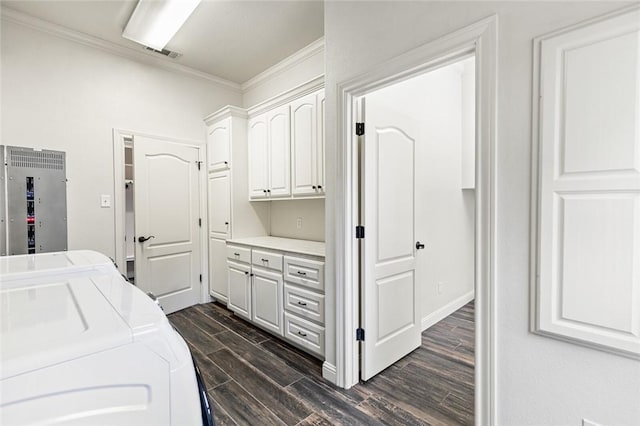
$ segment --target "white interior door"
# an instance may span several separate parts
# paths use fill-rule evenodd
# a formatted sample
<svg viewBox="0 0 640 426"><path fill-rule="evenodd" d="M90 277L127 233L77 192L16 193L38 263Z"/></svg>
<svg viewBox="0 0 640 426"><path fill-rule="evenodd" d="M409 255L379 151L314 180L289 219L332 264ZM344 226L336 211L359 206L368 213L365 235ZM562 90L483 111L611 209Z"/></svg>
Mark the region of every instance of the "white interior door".
<svg viewBox="0 0 640 426"><path fill-rule="evenodd" d="M361 323L365 331L361 360L361 378L366 381L421 345L421 334L419 304L419 288L416 278L415 191L415 178L416 174L415 151L418 127L411 119L397 112L402 106L389 105L384 96L374 93L366 96L365 140L362 146L362 214L365 233L363 253Z"/></svg>
<svg viewBox="0 0 640 426"><path fill-rule="evenodd" d="M199 151L197 147L177 144L145 137L136 136L134 140L134 169L136 186L135 199L136 260L136 285L146 292L151 292L158 298L166 313L174 312L199 302L200 280L199 185L198 171ZM139 238L150 238L142 243Z"/></svg>

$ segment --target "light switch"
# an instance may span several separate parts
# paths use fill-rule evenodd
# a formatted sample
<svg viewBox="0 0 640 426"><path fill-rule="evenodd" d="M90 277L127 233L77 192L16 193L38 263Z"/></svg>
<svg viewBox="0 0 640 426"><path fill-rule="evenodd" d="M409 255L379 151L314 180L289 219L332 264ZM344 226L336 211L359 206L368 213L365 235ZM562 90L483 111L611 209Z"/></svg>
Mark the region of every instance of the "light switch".
<svg viewBox="0 0 640 426"><path fill-rule="evenodd" d="M103 195L105 194L101 195L101 208L110 208L111 206L111 196L109 195Z"/></svg>

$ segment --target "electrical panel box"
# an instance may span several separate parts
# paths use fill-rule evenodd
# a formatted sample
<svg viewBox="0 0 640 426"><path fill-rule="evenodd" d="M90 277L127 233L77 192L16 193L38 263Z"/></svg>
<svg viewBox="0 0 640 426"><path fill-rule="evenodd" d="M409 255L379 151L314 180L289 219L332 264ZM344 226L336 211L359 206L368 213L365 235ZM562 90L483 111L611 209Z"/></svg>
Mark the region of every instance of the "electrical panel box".
<svg viewBox="0 0 640 426"><path fill-rule="evenodd" d="M5 170L3 191L5 198L7 216L6 221L6 254L10 255L60 251L67 250L66 178L66 161L64 152L8 146L4 150Z"/></svg>
<svg viewBox="0 0 640 426"><path fill-rule="evenodd" d="M6 195L5 170L4 151L4 147L0 145L0 163L4 169L0 173L0 256L4 256L7 254L6 247L7 232L6 209L6 200L5 202Z"/></svg>

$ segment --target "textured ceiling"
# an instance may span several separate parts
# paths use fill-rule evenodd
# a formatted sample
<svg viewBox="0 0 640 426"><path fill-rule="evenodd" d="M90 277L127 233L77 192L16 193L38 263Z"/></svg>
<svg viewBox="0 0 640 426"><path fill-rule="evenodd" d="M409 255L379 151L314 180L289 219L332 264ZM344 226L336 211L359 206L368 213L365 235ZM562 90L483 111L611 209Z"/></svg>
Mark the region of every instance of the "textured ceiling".
<svg viewBox="0 0 640 426"><path fill-rule="evenodd" d="M203 0L166 48L184 54L174 62L238 83L245 82L266 69L323 36L323 1L225 1ZM120 36L136 4L136 0L12 1L3 1L2 6L22 12L31 16L127 47L142 48L137 44Z"/></svg>

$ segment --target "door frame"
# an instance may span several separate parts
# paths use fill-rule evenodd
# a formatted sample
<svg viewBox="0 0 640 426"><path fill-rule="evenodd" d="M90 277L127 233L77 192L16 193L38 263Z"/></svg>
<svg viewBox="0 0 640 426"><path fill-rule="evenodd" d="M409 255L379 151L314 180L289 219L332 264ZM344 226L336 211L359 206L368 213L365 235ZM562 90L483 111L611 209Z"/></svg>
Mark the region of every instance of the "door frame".
<svg viewBox="0 0 640 426"><path fill-rule="evenodd" d="M199 213L203 223L200 229L200 266L202 277L199 302L204 303L210 300L208 276L208 239L207 190L206 153L204 141L171 138L135 131L113 128L113 154L114 198L113 196L115 261L120 272L126 275L125 246L124 238L125 234L126 196L124 186L119 184L125 180L125 137L133 137L133 144L135 150L135 137L146 137L192 147L198 149L198 160L202 165L199 176Z"/></svg>
<svg viewBox="0 0 640 426"><path fill-rule="evenodd" d="M454 62L470 54L475 54L476 62L476 180L475 255L476 332L475 373L475 424L491 425L495 423L496 402L495 397L495 242L496 238L495 209L497 78L497 15L494 15L401 55L337 86L337 131L338 170L335 221L337 229L335 251L336 307L336 352L335 381L338 386L349 388L359 381L359 344L355 339L355 331L359 323L359 275L359 241L354 238L359 215L358 139L354 131L358 113L356 103L361 96L378 89ZM325 364L324 369L330 371L332 366Z"/></svg>

